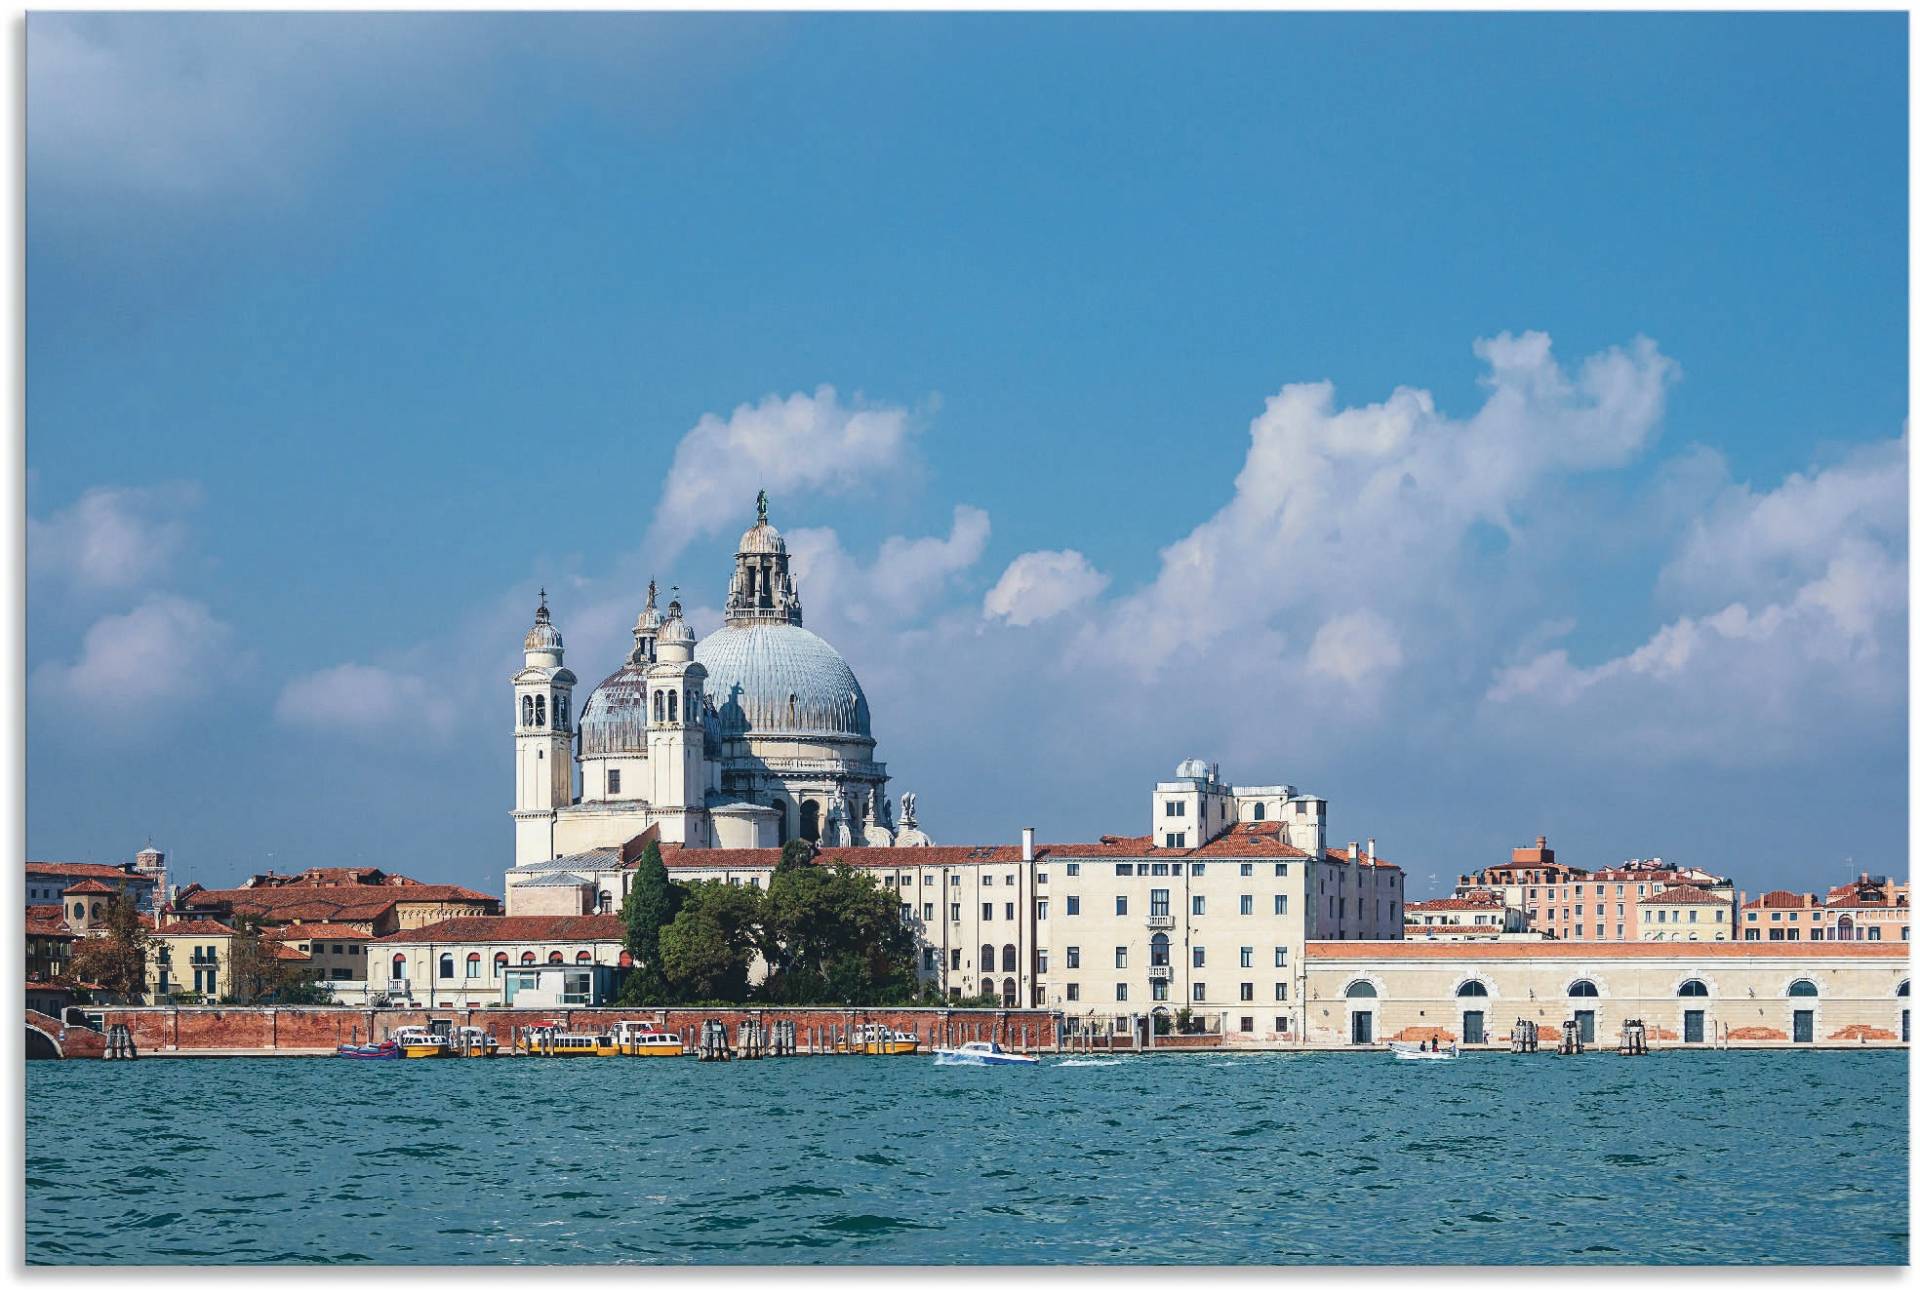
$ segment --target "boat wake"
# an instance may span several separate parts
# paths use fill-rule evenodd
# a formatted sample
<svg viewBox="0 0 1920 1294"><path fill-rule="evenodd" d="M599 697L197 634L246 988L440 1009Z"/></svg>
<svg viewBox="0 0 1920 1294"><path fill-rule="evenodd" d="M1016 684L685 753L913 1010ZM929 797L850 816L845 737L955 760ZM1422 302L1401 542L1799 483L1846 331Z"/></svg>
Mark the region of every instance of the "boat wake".
<svg viewBox="0 0 1920 1294"><path fill-rule="evenodd" d="M1116 1066L1132 1063L1133 1058L1114 1057L1110 1058L1072 1058L1059 1061L1056 1067L1105 1067Z"/></svg>

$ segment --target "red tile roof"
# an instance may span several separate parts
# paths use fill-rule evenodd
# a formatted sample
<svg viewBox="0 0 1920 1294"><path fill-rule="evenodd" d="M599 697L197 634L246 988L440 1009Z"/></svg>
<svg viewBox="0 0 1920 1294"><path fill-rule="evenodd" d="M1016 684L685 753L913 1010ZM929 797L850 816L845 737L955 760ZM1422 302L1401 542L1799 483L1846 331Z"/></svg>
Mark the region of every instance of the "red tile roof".
<svg viewBox="0 0 1920 1294"><path fill-rule="evenodd" d="M27 876L54 877L69 877L150 883L148 878L135 875L127 867L101 864L29 861L24 864Z"/></svg>
<svg viewBox="0 0 1920 1294"><path fill-rule="evenodd" d="M234 932L233 928L215 921L206 919L185 919L173 921L156 929L155 934L162 936L231 936Z"/></svg>
<svg viewBox="0 0 1920 1294"><path fill-rule="evenodd" d="M78 939L79 935L64 920L62 908L48 905L37 905L26 910L25 931L29 937Z"/></svg>
<svg viewBox="0 0 1920 1294"><path fill-rule="evenodd" d="M1505 901L1498 895L1483 893L1462 897L1446 897L1428 900L1410 901L1403 906L1408 913L1426 911L1505 909Z"/></svg>
<svg viewBox="0 0 1920 1294"><path fill-rule="evenodd" d="M1805 909L1821 906L1820 900L1813 894L1798 894L1788 891L1776 890L1767 892L1756 899L1749 901L1743 906L1748 909Z"/></svg>
<svg viewBox="0 0 1920 1294"><path fill-rule="evenodd" d="M98 880L88 879L69 886L62 892L66 894L97 895L113 895L121 892L117 887L108 885Z"/></svg>
<svg viewBox="0 0 1920 1294"><path fill-rule="evenodd" d="M617 915L597 915L579 916L553 915L523 916L494 916L454 918L380 937L370 942L379 944L458 943L508 942L519 943L548 942L582 942L624 940L625 924Z"/></svg>
<svg viewBox="0 0 1920 1294"><path fill-rule="evenodd" d="M1671 887L1637 900L1639 905L1722 904L1729 902L1725 898L1693 886L1681 886Z"/></svg>
<svg viewBox="0 0 1920 1294"><path fill-rule="evenodd" d="M358 926L335 922L316 921L297 923L279 927L268 933L266 937L278 940L313 940L320 939L365 941L370 938L370 932Z"/></svg>
<svg viewBox="0 0 1920 1294"><path fill-rule="evenodd" d="M178 897L182 907L192 910L222 910L258 916L270 921L377 922L399 904L462 902L498 908L498 898L458 885L375 886L276 886L184 892Z"/></svg>

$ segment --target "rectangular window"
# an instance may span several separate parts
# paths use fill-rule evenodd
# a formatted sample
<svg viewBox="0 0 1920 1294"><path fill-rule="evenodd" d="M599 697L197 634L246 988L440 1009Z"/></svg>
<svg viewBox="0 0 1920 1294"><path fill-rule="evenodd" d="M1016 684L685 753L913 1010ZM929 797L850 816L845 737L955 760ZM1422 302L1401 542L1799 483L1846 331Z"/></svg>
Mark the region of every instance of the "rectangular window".
<svg viewBox="0 0 1920 1294"><path fill-rule="evenodd" d="M1196 968L1203 968L1206 963L1206 951L1204 946L1196 945L1192 949L1192 965Z"/></svg>
<svg viewBox="0 0 1920 1294"><path fill-rule="evenodd" d="M961 952L958 948L951 950L950 957L951 969L956 971L961 969Z"/></svg>
<svg viewBox="0 0 1920 1294"><path fill-rule="evenodd" d="M930 922L934 919L934 904L929 902L922 905L922 920Z"/></svg>
<svg viewBox="0 0 1920 1294"><path fill-rule="evenodd" d="M1251 916L1253 913L1253 895L1244 894L1240 896L1239 910L1241 916Z"/></svg>
<svg viewBox="0 0 1920 1294"><path fill-rule="evenodd" d="M1008 902L1003 905L1003 919L1010 921L1015 920L1014 903Z"/></svg>
<svg viewBox="0 0 1920 1294"><path fill-rule="evenodd" d="M1249 1002L1253 1000L1254 994L1254 985L1250 982L1242 982L1239 987L1240 991L1240 1000L1244 1002Z"/></svg>
<svg viewBox="0 0 1920 1294"><path fill-rule="evenodd" d="M1206 985L1203 983L1195 983L1193 987L1193 997L1196 1002L1204 1002L1206 999Z"/></svg>
<svg viewBox="0 0 1920 1294"><path fill-rule="evenodd" d="M1169 1001L1169 984L1167 980L1161 979L1150 981L1150 994L1152 999L1156 1001Z"/></svg>
<svg viewBox="0 0 1920 1294"><path fill-rule="evenodd" d="M1155 876L1165 876L1169 874L1168 863L1155 863L1151 865L1151 874Z"/></svg>
<svg viewBox="0 0 1920 1294"><path fill-rule="evenodd" d="M607 792L609 796L618 795L621 789L621 772L617 768L607 771Z"/></svg>
<svg viewBox="0 0 1920 1294"><path fill-rule="evenodd" d="M1242 876L1253 876L1253 864L1249 862L1239 864L1239 874Z"/></svg>
<svg viewBox="0 0 1920 1294"><path fill-rule="evenodd" d="M909 903L899 904L900 908L900 918L903 923L910 921L913 916L913 906Z"/></svg>
<svg viewBox="0 0 1920 1294"><path fill-rule="evenodd" d="M1075 1001L1079 1000L1079 985L1076 983L1068 983L1066 986L1066 1001Z"/></svg>
<svg viewBox="0 0 1920 1294"><path fill-rule="evenodd" d="M1077 969L1080 965L1080 951L1078 946L1067 946L1066 951L1066 964L1068 969Z"/></svg>
<svg viewBox="0 0 1920 1294"><path fill-rule="evenodd" d="M1125 983L1117 983L1115 986L1115 996L1114 1000L1123 1002L1128 1000L1128 985Z"/></svg>
<svg viewBox="0 0 1920 1294"><path fill-rule="evenodd" d="M1205 914L1205 897L1201 895L1194 895L1192 898L1192 914L1197 916Z"/></svg>
<svg viewBox="0 0 1920 1294"><path fill-rule="evenodd" d="M1253 965L1253 948L1250 946L1242 946L1239 951L1240 953L1240 965L1244 968L1251 968Z"/></svg>
<svg viewBox="0 0 1920 1294"><path fill-rule="evenodd" d="M1275 1016L1274 1023L1275 1032L1282 1033L1288 1032L1289 1028L1289 1023L1287 1017L1283 1016Z"/></svg>
<svg viewBox="0 0 1920 1294"><path fill-rule="evenodd" d="M1116 916L1126 916L1128 912L1128 897L1124 895L1120 895L1115 897L1115 912Z"/></svg>
<svg viewBox="0 0 1920 1294"><path fill-rule="evenodd" d="M1115 957L1114 964L1116 968L1126 968L1127 964L1127 957L1128 949L1124 945L1115 947Z"/></svg>
<svg viewBox="0 0 1920 1294"><path fill-rule="evenodd" d="M1131 876L1133 873L1133 864L1129 863L1117 863L1115 867L1116 876Z"/></svg>
<svg viewBox="0 0 1920 1294"><path fill-rule="evenodd" d="M1066 915L1079 915L1079 897L1070 895L1066 899Z"/></svg>
<svg viewBox="0 0 1920 1294"><path fill-rule="evenodd" d="M1274 995L1276 1000L1282 1001L1287 1000L1288 993L1287 992L1288 987L1286 983L1276 981L1274 987Z"/></svg>
<svg viewBox="0 0 1920 1294"><path fill-rule="evenodd" d="M936 950L930 947L923 949L922 969L930 973L936 970Z"/></svg>
<svg viewBox="0 0 1920 1294"><path fill-rule="evenodd" d="M1195 862L1190 865L1190 874L1194 876L1200 876L1205 874L1206 864L1199 862ZM1179 866L1177 863L1174 868L1174 873L1179 874Z"/></svg>
<svg viewBox="0 0 1920 1294"><path fill-rule="evenodd" d="M993 883L992 878L990 874L981 874L980 884L984 887L991 887Z"/></svg>
<svg viewBox="0 0 1920 1294"><path fill-rule="evenodd" d="M1278 968L1287 966L1287 948L1283 946L1276 946L1274 949L1274 966Z"/></svg>
<svg viewBox="0 0 1920 1294"><path fill-rule="evenodd" d="M1080 873L1080 866L1078 863L1070 862L1066 864L1066 874L1070 877L1077 877Z"/></svg>
<svg viewBox="0 0 1920 1294"><path fill-rule="evenodd" d="M1275 894L1273 898L1273 914L1283 916L1288 914L1288 896L1284 894Z"/></svg>
<svg viewBox="0 0 1920 1294"><path fill-rule="evenodd" d="M1186 848L1186 832L1168 832L1166 838L1166 848Z"/></svg>
<svg viewBox="0 0 1920 1294"><path fill-rule="evenodd" d="M1036 920L1044 921L1048 919L1048 899L1038 899L1035 904L1036 914Z"/></svg>
<svg viewBox="0 0 1920 1294"><path fill-rule="evenodd" d="M989 921L993 919L994 913L994 906L991 902L982 903L982 910L981 919L984 921Z"/></svg>
<svg viewBox="0 0 1920 1294"><path fill-rule="evenodd" d="M959 922L961 919L961 904L957 902L950 904L950 917L953 922Z"/></svg>
<svg viewBox="0 0 1920 1294"><path fill-rule="evenodd" d="M1039 950L1036 954L1036 973L1044 975L1048 972L1049 956L1047 950Z"/></svg>
<svg viewBox="0 0 1920 1294"><path fill-rule="evenodd" d="M1165 917L1170 915L1170 889L1155 888L1150 891L1150 915L1156 917Z"/></svg>

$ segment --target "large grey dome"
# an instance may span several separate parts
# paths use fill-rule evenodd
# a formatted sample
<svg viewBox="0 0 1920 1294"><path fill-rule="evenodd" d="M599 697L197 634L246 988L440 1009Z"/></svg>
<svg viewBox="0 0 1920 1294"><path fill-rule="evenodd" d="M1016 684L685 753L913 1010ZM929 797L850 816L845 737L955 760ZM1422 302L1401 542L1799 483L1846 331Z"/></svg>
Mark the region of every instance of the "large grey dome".
<svg viewBox="0 0 1920 1294"><path fill-rule="evenodd" d="M708 670L707 696L718 710L723 735L789 733L811 736L872 739L866 698L854 674L838 652L812 632L794 624L768 623L722 628L698 643L694 658Z"/></svg>

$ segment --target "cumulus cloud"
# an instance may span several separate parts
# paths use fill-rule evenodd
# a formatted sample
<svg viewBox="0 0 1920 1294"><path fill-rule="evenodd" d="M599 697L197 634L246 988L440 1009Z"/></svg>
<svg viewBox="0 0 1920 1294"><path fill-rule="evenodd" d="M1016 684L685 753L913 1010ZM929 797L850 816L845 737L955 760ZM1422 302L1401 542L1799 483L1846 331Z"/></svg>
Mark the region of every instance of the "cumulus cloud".
<svg viewBox="0 0 1920 1294"><path fill-rule="evenodd" d="M759 490L833 496L864 487L901 469L906 461L915 424L902 407L841 401L833 386L823 385L810 395L767 396L757 404L741 404L726 419L707 413L679 442L656 509L646 544L656 563L669 563L693 538L751 524L753 499Z"/></svg>
<svg viewBox="0 0 1920 1294"><path fill-rule="evenodd" d="M231 664L225 653L231 634L229 626L215 618L205 604L176 596L155 594L130 611L101 618L86 631L77 660L44 664L34 672L35 691L48 700L94 717L134 720L176 704L207 695Z"/></svg>
<svg viewBox="0 0 1920 1294"><path fill-rule="evenodd" d="M292 679L283 688L274 707L277 720L291 726L363 737L392 737L410 733L445 734L458 719L458 708L445 689L418 675L349 662Z"/></svg>
<svg viewBox="0 0 1920 1294"><path fill-rule="evenodd" d="M45 519L27 519L27 557L32 575L56 579L78 591L122 590L142 585L165 571L182 548L188 530L181 515L199 503L199 489L192 484L178 483L152 487L91 487L73 503Z"/></svg>
<svg viewBox="0 0 1920 1294"><path fill-rule="evenodd" d="M1515 533L1514 511L1551 483L1574 473L1619 466L1650 442L1678 368L1646 339L1590 357L1570 374L1555 359L1545 333L1481 340L1474 351L1487 365L1485 403L1465 420L1441 414L1428 392L1402 387L1378 404L1338 408L1329 382L1287 385L1251 424L1249 450L1230 499L1215 514L1163 550L1157 579L1117 607L1115 630L1103 637L1148 670L1169 658L1269 624L1281 616L1330 612L1357 602L1386 609L1430 600L1461 556L1463 542L1476 525Z"/></svg>
<svg viewBox="0 0 1920 1294"><path fill-rule="evenodd" d="M1403 658L1400 646L1392 626L1381 615L1363 610L1337 616L1327 621L1316 633L1308 651L1306 666L1308 672L1352 686L1363 685L1400 667Z"/></svg>
<svg viewBox="0 0 1920 1294"><path fill-rule="evenodd" d="M990 516L982 509L963 504L955 507L947 536L885 538L873 562L863 564L843 547L836 532L828 528L799 528L787 535L793 572L809 625L825 627L836 622L855 627L909 624L949 593L954 578L972 569L983 555L990 532Z"/></svg>
<svg viewBox="0 0 1920 1294"><path fill-rule="evenodd" d="M1106 588L1110 577L1094 568L1082 553L1072 549L1030 551L1012 560L983 601L984 614L1016 626L1029 626L1090 602Z"/></svg>

